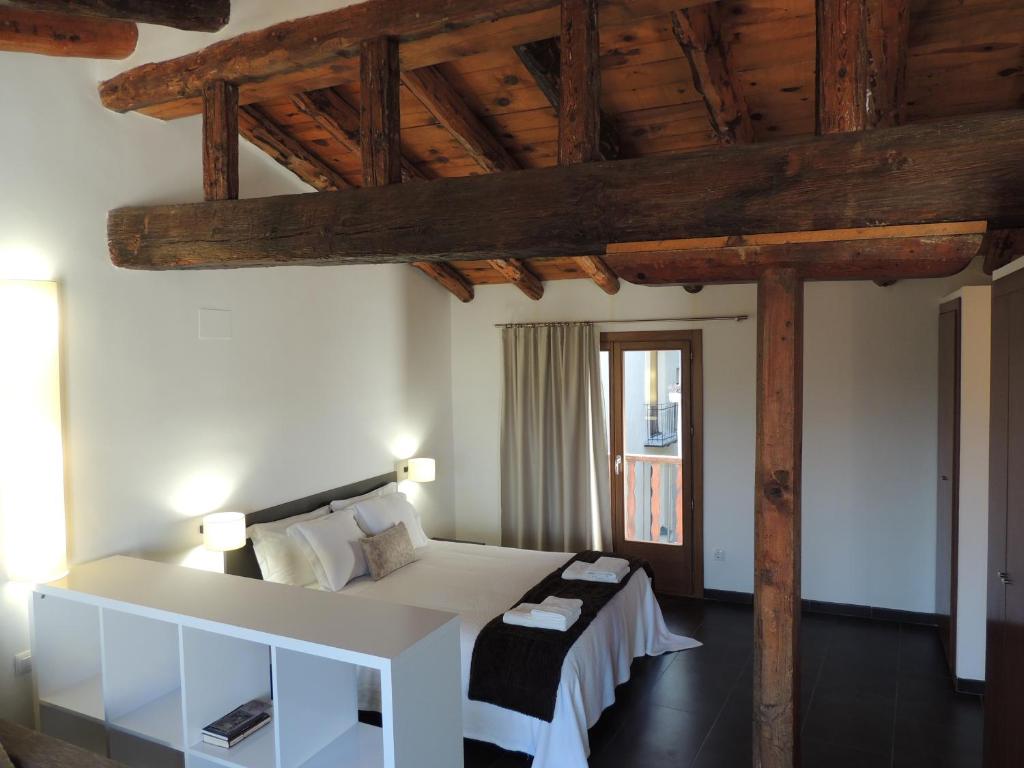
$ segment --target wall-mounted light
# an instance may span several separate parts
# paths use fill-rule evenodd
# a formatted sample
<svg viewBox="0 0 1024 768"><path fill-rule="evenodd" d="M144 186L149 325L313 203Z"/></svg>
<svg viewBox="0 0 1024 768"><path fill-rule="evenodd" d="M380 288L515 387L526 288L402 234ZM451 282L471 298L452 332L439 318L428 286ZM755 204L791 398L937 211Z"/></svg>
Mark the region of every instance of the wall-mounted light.
<svg viewBox="0 0 1024 768"><path fill-rule="evenodd" d="M207 515L203 518L202 530L204 547L209 551L222 552L240 549L245 546L247 537L246 533L245 516L243 512L220 512Z"/></svg>
<svg viewBox="0 0 1024 768"><path fill-rule="evenodd" d="M59 311L57 283L45 281L0 280L0 401L0 524L4 546L0 568L11 581L38 583L54 580L67 574L65 506L59 359Z"/></svg>
<svg viewBox="0 0 1024 768"><path fill-rule="evenodd" d="M436 463L434 459L430 458L411 458L400 461L396 463L396 470L399 482L406 481L406 480L419 483L423 483L434 482L436 475Z"/></svg>

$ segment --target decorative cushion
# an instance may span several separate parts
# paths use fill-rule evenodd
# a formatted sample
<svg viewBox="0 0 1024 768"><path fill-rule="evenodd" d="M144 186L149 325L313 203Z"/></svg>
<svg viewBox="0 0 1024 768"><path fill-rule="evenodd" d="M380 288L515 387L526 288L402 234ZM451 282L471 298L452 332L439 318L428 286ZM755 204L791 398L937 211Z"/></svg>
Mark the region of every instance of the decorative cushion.
<svg viewBox="0 0 1024 768"><path fill-rule="evenodd" d="M394 494L398 492L398 486L397 482L391 482L373 491L362 495L341 500L331 501L330 506L331 512L337 512L348 508L362 501Z"/></svg>
<svg viewBox="0 0 1024 768"><path fill-rule="evenodd" d="M308 561L294 540L287 535L288 529L295 524L325 517L330 513L330 507L324 506L312 512L294 516L277 521L253 525L246 530L252 541L263 579L267 581L302 586L307 586L316 582L317 578Z"/></svg>
<svg viewBox="0 0 1024 768"><path fill-rule="evenodd" d="M424 531L414 507L403 493L396 493L391 495L359 502L353 506L356 521L361 529L369 536L375 536L399 524L403 522L414 547L422 547L429 544L429 540Z"/></svg>
<svg viewBox="0 0 1024 768"><path fill-rule="evenodd" d="M417 559L407 528L402 521L398 524L373 537L361 539L360 542L370 574L375 581L379 580Z"/></svg>
<svg viewBox="0 0 1024 768"><path fill-rule="evenodd" d="M351 580L367 573L367 565L359 542L364 536L355 521L353 510L343 510L321 518L296 524L288 529L288 534L300 548L310 565L320 586L325 590L336 591L341 589Z"/></svg>

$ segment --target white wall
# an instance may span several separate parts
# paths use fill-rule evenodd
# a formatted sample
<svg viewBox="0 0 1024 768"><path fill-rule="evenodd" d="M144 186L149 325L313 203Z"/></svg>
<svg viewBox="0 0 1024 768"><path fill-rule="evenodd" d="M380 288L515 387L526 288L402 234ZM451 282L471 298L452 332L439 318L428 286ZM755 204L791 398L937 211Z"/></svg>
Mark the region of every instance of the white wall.
<svg viewBox="0 0 1024 768"><path fill-rule="evenodd" d="M871 283L808 284L806 293L803 534L803 593L805 598L927 612L934 611L937 372L937 299L966 280L981 280L976 269L948 281L904 282L883 290ZM460 537L497 543L500 537L499 440L501 357L496 322L675 317L756 312L756 289L751 285L710 287L693 296L677 288L646 288L624 285L616 297L608 297L587 281L548 282L543 300L534 303L509 286L480 287L472 304L452 303L452 348L457 529ZM697 325L704 329L705 455L705 585L710 588L750 592L753 585L753 492L756 332L754 319L745 323L711 322ZM602 330L654 330L691 324L610 325ZM718 547L726 551L724 563L711 558Z"/></svg>
<svg viewBox="0 0 1024 768"><path fill-rule="evenodd" d="M991 344L991 286L964 287L944 300L961 298L961 364L958 562L957 571L957 617L956 676L964 679L985 680L985 666L987 611L990 418Z"/></svg>
<svg viewBox="0 0 1024 768"><path fill-rule="evenodd" d="M448 294L415 270L404 266L147 273L112 268L105 246L105 213L117 205L201 199L201 129L198 117L167 124L139 116L118 116L101 108L94 88L100 71L106 75L125 66L0 53L0 142L6 149L0 197L0 278L58 279L63 305L63 373L70 558L77 563L117 552L177 554L200 543L195 516L215 508L256 509L394 469L393 447L400 442L438 459L438 482L422 488L418 501L429 533L453 533ZM31 720L28 678L11 678L11 655L28 647L24 588L0 582L0 717ZM285 171L243 141L241 184L243 197L310 190ZM233 340L199 341L196 314L203 306L232 310ZM160 56L213 38L145 28L142 42L161 42ZM252 28L274 21L280 4L264 1L233 4ZM237 20L223 35L241 31Z"/></svg>

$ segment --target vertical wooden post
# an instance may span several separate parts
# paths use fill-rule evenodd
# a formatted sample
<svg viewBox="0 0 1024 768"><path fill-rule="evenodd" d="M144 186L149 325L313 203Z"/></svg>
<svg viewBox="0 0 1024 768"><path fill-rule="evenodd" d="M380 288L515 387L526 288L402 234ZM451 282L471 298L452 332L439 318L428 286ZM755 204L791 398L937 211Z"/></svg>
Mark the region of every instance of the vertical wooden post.
<svg viewBox="0 0 1024 768"><path fill-rule="evenodd" d="M799 677L800 565L800 506L802 422L803 287L801 276L793 269L774 269L765 271L758 284L758 345L757 428L755 507L755 623L754 654L754 768L796 768L799 764Z"/></svg>
<svg viewBox="0 0 1024 768"><path fill-rule="evenodd" d="M218 200L237 199L239 192L238 169L238 86L222 81L215 81L205 85L203 99L203 179L205 200Z"/></svg>
<svg viewBox="0 0 1024 768"><path fill-rule="evenodd" d="M600 84L597 0L561 0L561 36L559 138L559 165L568 165L600 159Z"/></svg>
<svg viewBox="0 0 1024 768"><path fill-rule="evenodd" d="M381 37L362 42L360 64L361 94L360 127L364 186L381 186L401 182L400 110L399 99L400 80L398 40L390 37Z"/></svg>

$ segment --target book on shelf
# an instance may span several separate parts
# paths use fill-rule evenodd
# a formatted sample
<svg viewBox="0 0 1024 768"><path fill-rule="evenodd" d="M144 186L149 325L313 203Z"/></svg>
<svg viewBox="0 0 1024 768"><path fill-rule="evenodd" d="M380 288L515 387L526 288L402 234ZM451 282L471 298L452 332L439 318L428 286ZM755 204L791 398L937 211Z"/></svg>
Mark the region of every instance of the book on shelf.
<svg viewBox="0 0 1024 768"><path fill-rule="evenodd" d="M255 699L230 712L202 729L203 742L209 744L225 748L230 748L250 735L268 724L271 720L270 711L271 704L263 700Z"/></svg>

